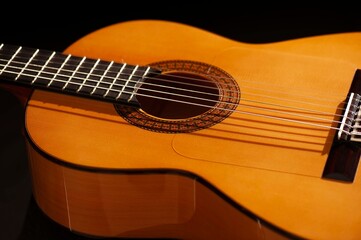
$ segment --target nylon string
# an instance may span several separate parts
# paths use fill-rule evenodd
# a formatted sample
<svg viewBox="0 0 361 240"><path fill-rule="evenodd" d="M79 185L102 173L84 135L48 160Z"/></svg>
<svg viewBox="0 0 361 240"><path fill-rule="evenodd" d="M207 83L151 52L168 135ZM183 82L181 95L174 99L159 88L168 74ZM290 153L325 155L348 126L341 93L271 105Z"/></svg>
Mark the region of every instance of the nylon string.
<svg viewBox="0 0 361 240"><path fill-rule="evenodd" d="M246 111L225 109L219 108L222 110L230 111L254 116L263 117L279 120L297 123L310 125L318 127L340 130L339 128L324 125L286 118L273 116ZM184 89L144 82L142 85L142 89L144 90L171 95L217 103L218 101L186 95L159 91L152 89L147 89L143 88L143 85L154 85L159 87L180 90L187 92L194 92L209 95L219 95L206 92L202 92L188 89ZM38 73L36 75L26 74L22 73L25 67L31 66L42 67L41 69L43 73L53 74L55 73L43 71L46 68L52 69L52 67L46 67L33 64L29 64L30 60L23 68L11 66L11 68L20 69L22 72L14 72L6 70L10 61L12 61L16 54L5 64L0 64L4 68L0 71L0 75L4 71L10 73L17 73L22 75L36 78L40 75L37 70L27 69L27 71ZM185 101L138 93L136 92L127 92L127 93L141 96L176 102L204 107L208 107L217 108L217 107ZM291 106L275 104L250 100L242 98L242 101L249 101L255 103L280 107L291 109L307 111L314 113L324 114L328 114L332 116L332 113L328 113L304 108L296 108ZM293 116L301 117L333 123L339 123L341 122L327 119L300 114L291 113L281 110L276 110L268 109L267 111L277 113L281 113ZM100 81L91 79L87 79L87 81L96 82L96 86L84 84L85 80L81 83L71 82L71 84L79 85L80 87L87 86L96 89L102 89L108 91L106 92L113 91L120 93L122 92L114 89L105 88L99 86ZM56 75L60 76L69 77L68 75L63 75L58 72L56 72L53 78L41 77L43 79L50 80L49 84L54 81L68 84L71 80L61 80L55 79ZM129 78L125 79L110 78L113 79L112 83L102 82L102 84L108 84L111 86L118 85L122 87L125 85L116 84L116 80L129 81L133 81ZM243 105L242 106L254 109L263 109L262 107L252 106L246 106L243 104L237 104L226 102L227 104L231 104L237 106ZM76 78L82 80L84 78L76 77L73 70L62 69L62 71L68 71L74 74L69 78ZM83 73L86 74L103 78L107 78L104 74L100 75L89 73ZM198 85L195 85L203 88L208 86ZM76 64L77 70L81 64ZM23 62L14 61L14 62L24 64ZM181 78L185 78L182 76L175 76ZM340 116L342 115L336 114L333 116ZM82 72L75 72L81 75ZM158 79L153 77L153 81ZM164 79L159 79L160 81L164 81ZM198 81L203 79L194 79ZM57 68L53 68L54 70L59 69ZM308 102L301 102L306 104ZM109 65L107 71L110 68ZM344 133L348 134L350 133L346 132ZM121 73L120 75L125 75ZM124 63L123 67L125 67Z"/></svg>

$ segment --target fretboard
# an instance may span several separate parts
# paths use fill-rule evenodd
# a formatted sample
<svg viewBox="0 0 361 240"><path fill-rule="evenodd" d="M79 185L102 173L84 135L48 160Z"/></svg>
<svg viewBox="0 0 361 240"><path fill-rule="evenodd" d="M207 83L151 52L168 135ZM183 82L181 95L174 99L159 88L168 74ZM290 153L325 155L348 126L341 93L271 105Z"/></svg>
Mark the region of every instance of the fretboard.
<svg viewBox="0 0 361 240"><path fill-rule="evenodd" d="M131 65L109 61L69 55L63 53L11 45L0 44L0 81L5 81L40 89L74 95L116 103L121 103L138 106L139 104L136 98L137 91L142 82L148 75L157 73L156 70L145 66Z"/></svg>

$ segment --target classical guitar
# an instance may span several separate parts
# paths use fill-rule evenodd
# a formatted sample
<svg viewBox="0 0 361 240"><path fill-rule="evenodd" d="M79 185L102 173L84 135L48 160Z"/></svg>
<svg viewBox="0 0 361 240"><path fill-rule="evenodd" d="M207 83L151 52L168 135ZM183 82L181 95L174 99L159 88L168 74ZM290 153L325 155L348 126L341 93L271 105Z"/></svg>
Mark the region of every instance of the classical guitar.
<svg viewBox="0 0 361 240"><path fill-rule="evenodd" d="M201 239L355 239L361 236L361 175L358 171L360 146L361 54L361 33L345 33L325 35L265 44L248 44L236 41L193 27L178 23L154 20L138 20L111 25L84 36L62 52L58 52L0 43L0 79L5 89L29 89L31 94L25 103L25 131L32 177L33 195L39 207L50 219L76 233L93 237Z"/></svg>

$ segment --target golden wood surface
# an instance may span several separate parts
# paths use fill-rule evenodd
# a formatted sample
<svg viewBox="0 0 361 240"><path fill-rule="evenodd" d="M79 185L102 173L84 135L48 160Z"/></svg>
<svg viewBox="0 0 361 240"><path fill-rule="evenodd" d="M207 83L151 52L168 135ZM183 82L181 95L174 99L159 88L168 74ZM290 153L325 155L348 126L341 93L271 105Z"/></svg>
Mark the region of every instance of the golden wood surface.
<svg viewBox="0 0 361 240"><path fill-rule="evenodd" d="M34 182L35 197L40 207L52 218L77 232L99 236L158 236L209 239L207 232L208 221L216 239L223 234L231 239L243 234L242 228L251 229L244 238L262 233L272 235L276 240L283 237L266 229L260 230L257 222L251 220L211 190L198 182L200 177L237 205L246 209L256 216L291 234L309 239L357 239L361 232L361 218L357 213L360 208L361 196L360 175L356 174L353 184L320 179L334 132L324 128L236 113L213 127L191 133L167 134L148 131L131 125L118 115L112 104L35 90L28 104L26 111L26 127L31 143L48 156L66 164L77 165L76 169L49 161L37 153L29 143L29 154ZM65 52L76 55L144 65L163 60L185 59L203 62L219 67L234 77L241 89L241 97L253 101L237 107L237 111L250 111L264 115L265 111L254 108L259 101L268 101L274 104L270 108L273 116L282 117L277 111L285 109L277 107L287 99L295 108L334 113L346 95L356 69L361 67L361 33L349 33L321 36L260 45L240 43L202 30L180 24L160 21L131 21L106 27L88 35L71 45ZM145 172L155 170L189 173L189 176L169 174L124 174L116 170L141 170ZM334 116L326 114L313 114L298 109L295 113L332 121ZM324 121L294 116L293 119L319 124ZM115 170L111 173L101 172L97 170ZM318 104L305 104L311 100ZM231 228L235 222L239 228Z"/></svg>

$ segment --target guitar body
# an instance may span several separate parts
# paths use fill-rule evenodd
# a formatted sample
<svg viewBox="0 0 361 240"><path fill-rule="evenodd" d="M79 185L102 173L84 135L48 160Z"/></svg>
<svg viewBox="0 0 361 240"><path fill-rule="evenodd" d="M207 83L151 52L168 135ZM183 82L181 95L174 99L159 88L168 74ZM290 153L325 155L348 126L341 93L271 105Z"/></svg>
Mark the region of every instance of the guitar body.
<svg viewBox="0 0 361 240"><path fill-rule="evenodd" d="M169 119L152 115L139 109L123 108L110 103L37 90L34 91L26 106L26 127L34 196L39 206L51 219L77 233L97 237L118 237L204 239L283 239L296 238L319 239L357 239L361 234L361 175L357 173L352 183L323 179L322 175L335 131L321 126L337 127L334 121L347 94L356 69L361 67L361 33L350 33L329 35L258 45L241 43L198 29L180 24L160 21L131 21L106 27L88 35L71 45L65 52L74 55L135 64L165 67L170 72L191 72L195 75L206 72L229 79L225 84L211 83L215 86L228 85L231 91L241 92L234 97L240 104L229 106L230 112L220 111L221 118L210 119L202 114L181 119ZM285 110L288 118L292 121L282 121ZM186 116L188 108L179 108ZM228 93L223 89L219 89L220 95Z"/></svg>

